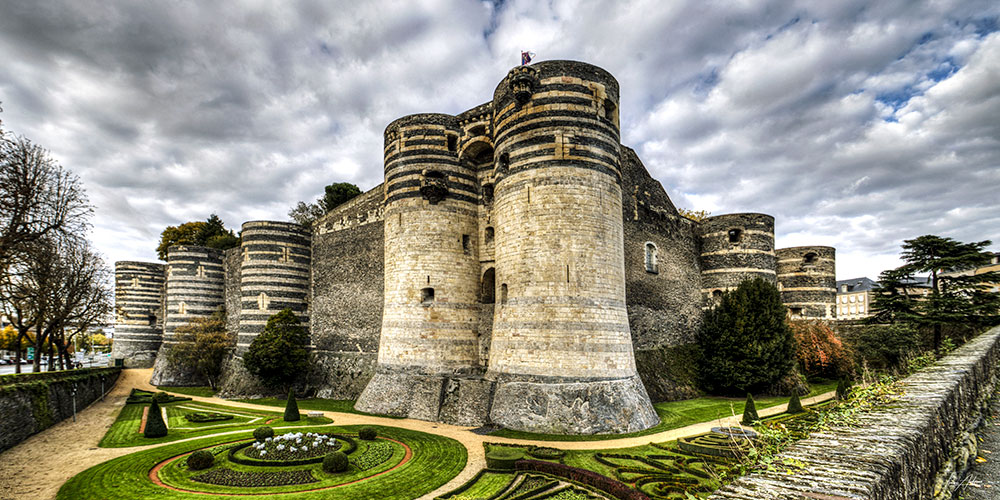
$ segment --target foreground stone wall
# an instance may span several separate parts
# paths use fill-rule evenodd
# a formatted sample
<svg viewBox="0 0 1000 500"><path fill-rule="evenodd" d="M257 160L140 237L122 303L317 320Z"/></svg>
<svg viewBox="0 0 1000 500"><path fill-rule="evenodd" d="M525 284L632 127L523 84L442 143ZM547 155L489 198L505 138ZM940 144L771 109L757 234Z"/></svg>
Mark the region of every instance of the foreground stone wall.
<svg viewBox="0 0 1000 500"><path fill-rule="evenodd" d="M801 462L805 468L791 475L778 471L746 476L716 492L710 499L805 499L844 500L863 499L880 500L950 498L962 473L976 457L976 439L973 433L980 421L996 383L998 359L1000 352L1000 326L975 339L933 365L904 380L902 384L903 395L887 407L859 416L857 426L832 428L793 445L778 457L778 462L785 459Z"/></svg>
<svg viewBox="0 0 1000 500"><path fill-rule="evenodd" d="M10 376L0 377L0 452L12 447L31 436L73 415L74 397L77 412L82 410L112 388L121 372L121 368L103 368Z"/></svg>

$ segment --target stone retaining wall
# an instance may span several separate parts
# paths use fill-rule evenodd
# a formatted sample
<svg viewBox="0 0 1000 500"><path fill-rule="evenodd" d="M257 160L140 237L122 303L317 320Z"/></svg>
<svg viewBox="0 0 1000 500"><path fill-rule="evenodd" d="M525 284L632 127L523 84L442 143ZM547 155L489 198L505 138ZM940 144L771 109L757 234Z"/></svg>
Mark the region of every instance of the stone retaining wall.
<svg viewBox="0 0 1000 500"><path fill-rule="evenodd" d="M39 374L27 374L14 377L5 377L0 382L0 452L10 448L31 436L73 415L73 402L75 398L77 412L82 410L112 388L121 372L121 368L100 368Z"/></svg>
<svg viewBox="0 0 1000 500"><path fill-rule="evenodd" d="M823 500L886 499L950 499L958 481L977 456L975 432L986 409L997 379L997 364L1000 353L1000 326L976 338L930 367L902 381L903 396L886 407L860 416L856 427L838 427L815 433L809 438L791 446L778 458L796 460L806 465L802 470L790 475L779 472L755 474L742 478L716 492L710 499L819 499Z"/></svg>

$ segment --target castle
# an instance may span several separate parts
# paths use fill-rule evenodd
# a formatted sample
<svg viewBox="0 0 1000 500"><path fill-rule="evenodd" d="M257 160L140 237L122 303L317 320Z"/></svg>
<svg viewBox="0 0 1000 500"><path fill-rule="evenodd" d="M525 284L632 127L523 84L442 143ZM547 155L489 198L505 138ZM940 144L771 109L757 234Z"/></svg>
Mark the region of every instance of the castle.
<svg viewBox="0 0 1000 500"><path fill-rule="evenodd" d="M241 247L226 251L186 246L170 247L166 263L116 262L116 330L113 355L129 366L154 366L154 385L199 384L166 361L177 327L225 306L228 327L238 337L223 379L223 396L261 394L259 383L242 368L240 358L271 314L292 308L310 332L314 365L306 383L320 397L357 400L357 410L465 425L495 424L518 430L571 433L629 432L651 427L659 421L650 401L692 396L693 389L671 371L680 352L692 345L705 308L747 278L760 277L778 286L792 317L832 319L835 313L835 249L821 246L774 249L774 217L756 213L718 215L699 222L679 215L660 183L651 178L634 151L620 144L617 81L603 69L581 62L549 61L513 68L497 87L491 101L459 114L416 114L391 122L384 132L384 183L331 211L309 229L287 222L254 221L243 224Z"/></svg>

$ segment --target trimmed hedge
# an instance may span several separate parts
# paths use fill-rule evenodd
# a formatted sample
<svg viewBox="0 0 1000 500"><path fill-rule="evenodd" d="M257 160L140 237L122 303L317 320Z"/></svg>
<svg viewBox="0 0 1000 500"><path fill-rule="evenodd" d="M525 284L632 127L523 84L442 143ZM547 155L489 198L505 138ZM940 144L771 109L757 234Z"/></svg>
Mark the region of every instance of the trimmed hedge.
<svg viewBox="0 0 1000 500"><path fill-rule="evenodd" d="M340 451L335 451L326 455L322 460L322 467L323 471L330 473L342 472L347 470L349 463L347 455Z"/></svg>
<svg viewBox="0 0 1000 500"><path fill-rule="evenodd" d="M154 399L150 405L148 410L146 423L143 434L147 438L156 438L166 436L168 432L167 427L162 417L162 413L158 402Z"/></svg>
<svg viewBox="0 0 1000 500"><path fill-rule="evenodd" d="M290 422L299 421L301 417L294 394L294 390L289 390L288 398L286 404L283 417L283 421Z"/></svg>
<svg viewBox="0 0 1000 500"><path fill-rule="evenodd" d="M62 380L72 378L98 376L103 375L107 377L111 376L116 378L123 368L119 367L112 367L110 368L94 368L45 372L13 374L0 375L0 386L19 384L27 382Z"/></svg>
<svg viewBox="0 0 1000 500"><path fill-rule="evenodd" d="M268 438L273 438L275 434L273 428L266 426L256 428L253 432L253 435L256 441L260 442L264 442Z"/></svg>
<svg viewBox="0 0 1000 500"><path fill-rule="evenodd" d="M625 484L592 471L556 463L536 460L522 459L515 463L516 470L523 471L534 471L552 475L598 489L620 500L650 500L648 496L641 492L633 489Z"/></svg>
<svg viewBox="0 0 1000 500"><path fill-rule="evenodd" d="M183 417L188 421L194 423L203 423L221 421L230 420L234 418L234 416L230 414L226 414L210 412L195 412L193 413L187 414Z"/></svg>
<svg viewBox="0 0 1000 500"><path fill-rule="evenodd" d="M197 450L187 457L186 464L190 470L202 470L211 467L214 463L214 456L209 450Z"/></svg>
<svg viewBox="0 0 1000 500"><path fill-rule="evenodd" d="M363 440L369 441L373 441L377 436L377 432L374 428L370 427L362 427L358 432L358 437Z"/></svg>
<svg viewBox="0 0 1000 500"><path fill-rule="evenodd" d="M486 465L488 469L505 470L514 470L516 467L516 462L524 458L524 453L520 448L494 447L485 454Z"/></svg>
<svg viewBox="0 0 1000 500"><path fill-rule="evenodd" d="M148 404L155 401L161 404L182 401L191 401L191 398L185 397L173 396L161 391L155 393L138 389L132 389L129 396L126 400L126 404Z"/></svg>

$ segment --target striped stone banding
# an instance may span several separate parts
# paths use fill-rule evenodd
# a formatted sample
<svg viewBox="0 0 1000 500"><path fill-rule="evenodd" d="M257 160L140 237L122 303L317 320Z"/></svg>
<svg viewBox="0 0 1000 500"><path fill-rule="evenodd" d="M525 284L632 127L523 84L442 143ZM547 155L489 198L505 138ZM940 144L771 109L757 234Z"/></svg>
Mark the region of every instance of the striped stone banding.
<svg viewBox="0 0 1000 500"><path fill-rule="evenodd" d="M168 259L166 294L166 321L164 329L164 342L173 342L177 328L197 319L209 317L220 308L224 306L224 272L222 251L210 248L193 246L173 246L168 249Z"/></svg>
<svg viewBox="0 0 1000 500"><path fill-rule="evenodd" d="M801 317L817 319L832 319L836 314L836 300L835 249L831 247L817 246L805 246L779 249L776 251L777 259L777 278L781 288L782 301L789 307L802 308ZM806 260L806 255L811 255L811 260Z"/></svg>

